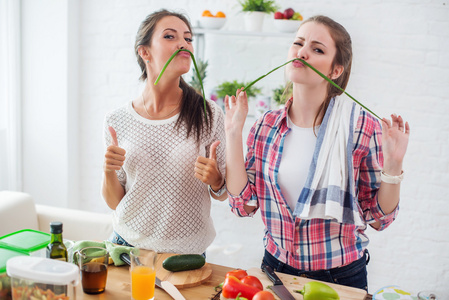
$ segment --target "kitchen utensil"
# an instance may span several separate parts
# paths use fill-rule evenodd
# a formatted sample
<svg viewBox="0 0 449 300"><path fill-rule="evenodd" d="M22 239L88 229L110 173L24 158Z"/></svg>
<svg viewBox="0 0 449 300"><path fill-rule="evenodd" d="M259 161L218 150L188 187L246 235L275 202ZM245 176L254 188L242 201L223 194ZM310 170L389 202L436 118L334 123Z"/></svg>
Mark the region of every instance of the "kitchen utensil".
<svg viewBox="0 0 449 300"><path fill-rule="evenodd" d="M363 300L366 298L367 294L366 290L330 283L324 282L328 285L334 289L340 295L340 299L349 300ZM291 291L297 290L301 290L307 282L316 281L317 280L309 279L304 277L291 275L278 272L277 275L282 281L287 289ZM264 287L273 285L271 281L263 272L260 268L254 267L256 268L249 268L247 271L248 275L250 275L258 277L262 283ZM302 300L303 296L298 293L294 293L294 298L298 300Z"/></svg>
<svg viewBox="0 0 449 300"><path fill-rule="evenodd" d="M296 299L293 296L278 277L270 266L263 264L262 265L262 270L269 278L273 283L274 284L271 288L280 298L282 300L292 300Z"/></svg>
<svg viewBox="0 0 449 300"><path fill-rule="evenodd" d="M185 300L185 298L184 297L174 285L168 281L160 281L160 279L156 277L156 284L166 291L173 299L178 300ZM158 283L159 281L159 285Z"/></svg>
<svg viewBox="0 0 449 300"><path fill-rule="evenodd" d="M169 281L175 286L179 289L197 286L209 280L212 276L212 269L211 265L207 263L201 268L193 270L176 272L172 272L167 270L163 268L162 264L165 259L171 256L177 254L167 253L160 253L157 260L156 267L156 272L161 281Z"/></svg>

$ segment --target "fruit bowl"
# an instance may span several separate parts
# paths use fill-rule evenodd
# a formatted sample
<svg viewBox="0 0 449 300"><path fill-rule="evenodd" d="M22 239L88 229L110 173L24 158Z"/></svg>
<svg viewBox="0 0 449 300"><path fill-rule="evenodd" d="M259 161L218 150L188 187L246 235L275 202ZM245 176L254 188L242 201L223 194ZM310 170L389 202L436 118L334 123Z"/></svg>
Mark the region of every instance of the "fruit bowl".
<svg viewBox="0 0 449 300"><path fill-rule="evenodd" d="M274 19L274 24L277 30L281 32L291 33L297 31L302 21L297 20L279 19Z"/></svg>
<svg viewBox="0 0 449 300"><path fill-rule="evenodd" d="M200 17L199 22L200 27L206 29L221 29L224 25L226 22L226 18L214 17Z"/></svg>

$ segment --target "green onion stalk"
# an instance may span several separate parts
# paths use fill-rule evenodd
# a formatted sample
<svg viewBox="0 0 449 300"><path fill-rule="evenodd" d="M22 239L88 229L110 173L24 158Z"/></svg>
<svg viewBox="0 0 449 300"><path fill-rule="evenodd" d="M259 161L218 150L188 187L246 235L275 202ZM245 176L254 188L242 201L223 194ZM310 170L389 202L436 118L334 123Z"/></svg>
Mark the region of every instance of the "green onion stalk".
<svg viewBox="0 0 449 300"><path fill-rule="evenodd" d="M244 91L250 87L258 81L262 79L271 73L284 66L296 60L300 61L301 62L305 65L310 68L320 76L328 82L343 92L348 96L354 101L376 117L381 120L381 118L349 94L343 89L338 85L322 73L305 61L303 59L295 58L275 68L264 75L261 76L255 80L245 87L242 91Z"/></svg>
<svg viewBox="0 0 449 300"><path fill-rule="evenodd" d="M193 53L187 49L177 49L171 56L162 69L155 82L154 83L156 86L169 64L177 54L181 51L185 51L189 53L193 61L194 65L198 78L200 82L202 92L205 118L206 124L207 122L206 99L205 96L204 89L201 77L199 73L195 58L194 57Z"/></svg>

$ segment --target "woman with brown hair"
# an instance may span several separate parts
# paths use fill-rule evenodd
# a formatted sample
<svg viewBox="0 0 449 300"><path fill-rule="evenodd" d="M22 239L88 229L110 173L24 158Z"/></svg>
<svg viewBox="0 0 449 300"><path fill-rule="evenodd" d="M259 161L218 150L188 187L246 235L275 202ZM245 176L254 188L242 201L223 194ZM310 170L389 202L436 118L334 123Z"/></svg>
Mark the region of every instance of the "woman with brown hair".
<svg viewBox="0 0 449 300"><path fill-rule="evenodd" d="M114 232L109 240L115 243L153 249L159 252L180 253L195 253L202 254L215 238L215 232L210 215L211 197L220 200L226 199L224 175L225 169L225 139L223 111L212 101L206 100L206 113L202 97L180 77L189 71L191 63L191 55L185 51L180 51L168 66L158 84L154 85L155 80L172 54L179 49L186 49L193 52L191 25L184 15L164 10L160 10L149 15L141 24L136 37L135 53L142 72L140 79L145 82L145 88L140 96L106 115L105 122L105 142L106 148L102 194L107 204L113 211L113 220Z"/></svg>
<svg viewBox="0 0 449 300"><path fill-rule="evenodd" d="M403 178L402 163L406 151L410 129L400 116L392 115L392 120L382 119L383 125L372 115L364 110L300 61L296 60L287 65L286 73L293 85L293 96L282 109L267 112L252 126L247 141L248 151L245 162L242 151L242 131L248 110L246 94L239 89L236 95L225 99L226 122L227 187L232 211L239 216L253 216L259 209L266 228L264 240L265 252L262 264L270 266L276 271L359 288L367 289L367 275L366 271L368 238L365 233L368 224L377 230L383 230L392 223L398 212L400 182ZM340 86L345 89L349 79L352 61L352 51L351 38L343 26L325 16L315 16L302 23L288 52L288 60L298 58L307 62Z"/></svg>

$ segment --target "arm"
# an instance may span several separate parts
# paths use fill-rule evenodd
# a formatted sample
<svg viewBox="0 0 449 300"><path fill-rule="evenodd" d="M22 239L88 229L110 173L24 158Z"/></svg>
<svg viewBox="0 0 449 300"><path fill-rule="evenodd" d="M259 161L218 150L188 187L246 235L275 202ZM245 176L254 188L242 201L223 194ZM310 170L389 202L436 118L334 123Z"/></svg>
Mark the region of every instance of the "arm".
<svg viewBox="0 0 449 300"><path fill-rule="evenodd" d="M392 162L395 161L400 164L400 171L402 167L402 161L405 151L400 156L400 160L392 160L391 151L387 148L392 145L390 140L385 141L385 135L381 133L383 129L384 133L387 128L381 129L380 123L370 115L365 115L363 120L359 121L359 124L364 124L365 128L361 129L355 151L355 164L357 164L357 159L361 159L359 171L358 188L358 197L365 221L376 230L382 230L388 227L394 220L398 212L399 194L399 190L400 186L386 183L381 181L381 175L382 167L385 172L393 172L394 170L390 168ZM382 146L382 142L387 143Z"/></svg>
<svg viewBox="0 0 449 300"><path fill-rule="evenodd" d="M225 183L224 177L218 169L216 149L220 143L220 141L215 141L210 147L210 151L209 158L199 156L195 164L195 177L199 179L204 183L208 185L216 192L217 192L222 188ZM228 198L226 192L220 196L210 193L213 198L217 200L223 201Z"/></svg>
<svg viewBox="0 0 449 300"><path fill-rule="evenodd" d="M247 94L240 89L236 92L237 97L233 96L226 96L225 101L226 119L225 124L227 145L226 146L226 173L227 189L231 196L234 195L247 194L246 190L248 190L248 177L245 165L243 149L242 133L248 110ZM245 214L250 214L256 210L258 206L250 206L245 203L244 202L243 207Z"/></svg>
<svg viewBox="0 0 449 300"><path fill-rule="evenodd" d="M208 158L199 156L195 164L195 177L199 179L210 187L213 191L218 192L221 190L225 192L220 196L215 195L211 190L209 193L212 198L221 201L223 201L227 199L225 180L225 149L226 142L224 124L224 115L222 110L217 105L210 103L213 113L213 119L212 132L209 140L214 141L213 143L207 146L206 150L209 154Z"/></svg>
<svg viewBox="0 0 449 300"><path fill-rule="evenodd" d="M107 204L111 209L115 209L118 205L123 197L125 193L124 189L118 179L116 171L120 170L124 163L126 151L118 146L117 136L115 131L112 127L108 127L109 131L111 135L112 140L112 144L108 146L105 156L104 167L104 173L102 185L102 193L103 197Z"/></svg>
<svg viewBox="0 0 449 300"><path fill-rule="evenodd" d="M402 172L402 165L409 139L410 129L408 122L404 122L401 116L392 115L392 121L385 118L383 119L382 134L382 144L384 159L383 172L392 176L399 176ZM382 211L386 214L392 213L398 205L400 196L400 184L393 184L382 181L378 193L378 201ZM377 229L380 229L380 223L377 222L370 225Z"/></svg>

